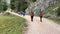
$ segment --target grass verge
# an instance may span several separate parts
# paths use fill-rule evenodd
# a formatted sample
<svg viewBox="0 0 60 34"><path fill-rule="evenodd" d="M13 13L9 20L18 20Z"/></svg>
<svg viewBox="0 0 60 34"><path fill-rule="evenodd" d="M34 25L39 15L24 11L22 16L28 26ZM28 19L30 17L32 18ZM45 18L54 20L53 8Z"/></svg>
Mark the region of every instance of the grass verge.
<svg viewBox="0 0 60 34"><path fill-rule="evenodd" d="M50 20L51 20L60 25L60 20L52 18L47 18Z"/></svg>
<svg viewBox="0 0 60 34"><path fill-rule="evenodd" d="M24 29L25 19L11 14L9 15L5 14L4 16L0 16L0 34L22 34L23 30Z"/></svg>

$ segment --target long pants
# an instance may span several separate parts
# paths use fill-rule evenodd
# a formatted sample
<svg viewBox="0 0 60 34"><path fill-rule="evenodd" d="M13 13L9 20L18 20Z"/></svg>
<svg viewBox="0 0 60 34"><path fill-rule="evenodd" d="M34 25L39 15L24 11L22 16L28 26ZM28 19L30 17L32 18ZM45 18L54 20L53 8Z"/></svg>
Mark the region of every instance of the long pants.
<svg viewBox="0 0 60 34"><path fill-rule="evenodd" d="M33 21L33 16L31 16L31 21Z"/></svg>
<svg viewBox="0 0 60 34"><path fill-rule="evenodd" d="M42 23L42 16L40 16L40 20Z"/></svg>

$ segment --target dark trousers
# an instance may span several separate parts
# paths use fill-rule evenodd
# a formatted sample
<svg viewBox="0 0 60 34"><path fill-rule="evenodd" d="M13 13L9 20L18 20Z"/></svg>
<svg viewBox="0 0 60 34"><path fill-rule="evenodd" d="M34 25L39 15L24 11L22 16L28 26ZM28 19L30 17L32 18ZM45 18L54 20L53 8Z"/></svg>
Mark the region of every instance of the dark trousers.
<svg viewBox="0 0 60 34"><path fill-rule="evenodd" d="M42 16L40 16L40 20L42 23Z"/></svg>
<svg viewBox="0 0 60 34"><path fill-rule="evenodd" d="M31 16L31 21L33 21L33 16Z"/></svg>

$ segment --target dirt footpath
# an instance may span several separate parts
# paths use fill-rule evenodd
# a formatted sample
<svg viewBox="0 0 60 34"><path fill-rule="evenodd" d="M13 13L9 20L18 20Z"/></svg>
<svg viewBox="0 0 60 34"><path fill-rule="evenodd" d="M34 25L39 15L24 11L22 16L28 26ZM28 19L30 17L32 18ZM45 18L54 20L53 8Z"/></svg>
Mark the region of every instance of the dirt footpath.
<svg viewBox="0 0 60 34"><path fill-rule="evenodd" d="M28 15L24 16L25 17L21 16L22 17L26 19L28 24L28 28L26 32L24 33L27 34L60 34L60 25L54 24L56 23L52 21L47 19L43 18L43 22L40 22L39 17L34 17L34 21L32 23L30 20L30 16L26 16ZM19 16L20 15L16 14L17 15ZM14 12L13 14L15 14Z"/></svg>

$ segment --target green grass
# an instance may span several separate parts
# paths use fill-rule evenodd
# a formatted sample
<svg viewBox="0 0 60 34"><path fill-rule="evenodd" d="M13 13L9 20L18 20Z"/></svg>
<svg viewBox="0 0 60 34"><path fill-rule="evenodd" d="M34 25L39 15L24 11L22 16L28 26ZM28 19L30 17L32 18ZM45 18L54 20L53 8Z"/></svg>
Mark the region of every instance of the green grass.
<svg viewBox="0 0 60 34"><path fill-rule="evenodd" d="M50 20L53 20L55 23L60 25L60 20L51 18L47 18Z"/></svg>
<svg viewBox="0 0 60 34"><path fill-rule="evenodd" d="M0 16L0 34L22 34L23 30L24 29L25 19L17 16L11 15L7 16L7 15L3 16Z"/></svg>

